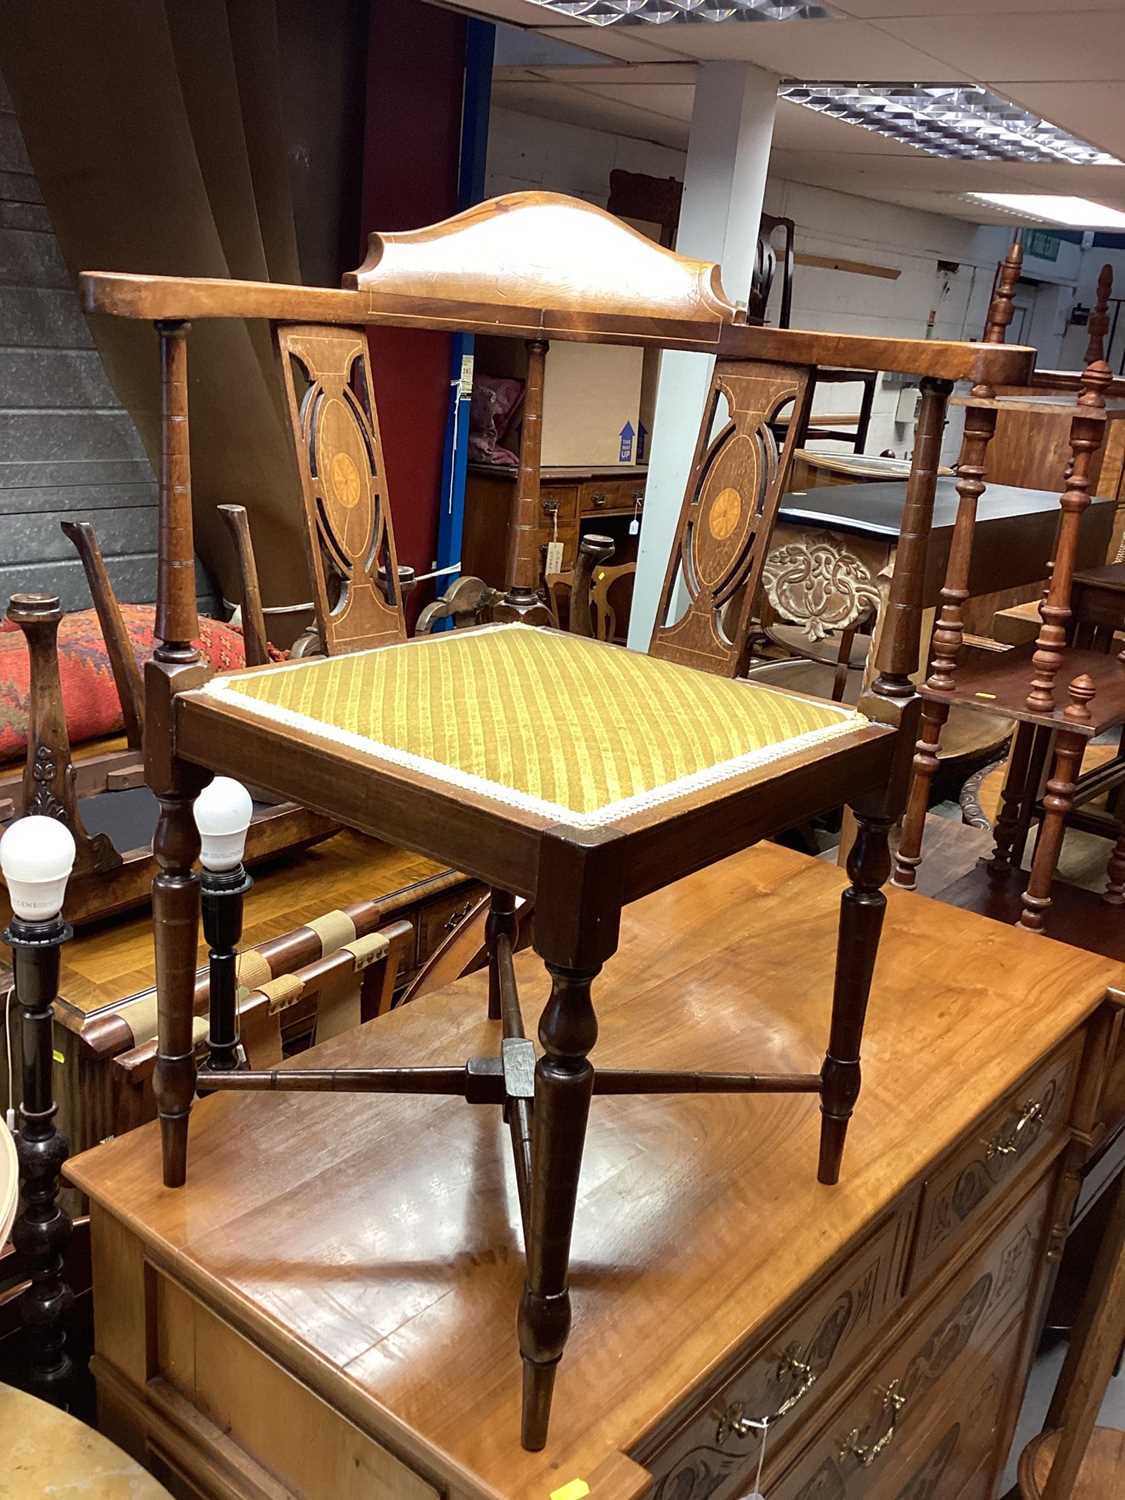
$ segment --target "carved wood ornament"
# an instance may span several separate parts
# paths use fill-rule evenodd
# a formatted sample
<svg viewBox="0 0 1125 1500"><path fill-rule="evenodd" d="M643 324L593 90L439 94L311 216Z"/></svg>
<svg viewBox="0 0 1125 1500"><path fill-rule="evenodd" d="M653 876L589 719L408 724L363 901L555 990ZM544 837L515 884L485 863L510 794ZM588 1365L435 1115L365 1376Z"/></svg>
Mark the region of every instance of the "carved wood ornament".
<svg viewBox="0 0 1125 1500"><path fill-rule="evenodd" d="M295 325L276 329L308 523L306 531L319 630L328 655L405 639L393 532L389 524L385 474L366 336L360 329Z"/></svg>
<svg viewBox="0 0 1125 1500"><path fill-rule="evenodd" d="M650 651L652 655L735 678L744 672L749 651L748 622L766 562L769 541L812 385L808 368L752 362L719 361L716 368L660 602ZM768 424L787 403L795 402L795 419L790 422L784 449L780 453ZM673 624L665 624L680 580L690 598L687 610ZM712 437L723 399L730 416Z"/></svg>
<svg viewBox="0 0 1125 1500"><path fill-rule="evenodd" d="M880 609L883 596L868 567L839 536L807 533L770 551L766 559L762 577L767 600L779 617L800 625L809 640L815 642L833 633L848 629L871 611Z"/></svg>

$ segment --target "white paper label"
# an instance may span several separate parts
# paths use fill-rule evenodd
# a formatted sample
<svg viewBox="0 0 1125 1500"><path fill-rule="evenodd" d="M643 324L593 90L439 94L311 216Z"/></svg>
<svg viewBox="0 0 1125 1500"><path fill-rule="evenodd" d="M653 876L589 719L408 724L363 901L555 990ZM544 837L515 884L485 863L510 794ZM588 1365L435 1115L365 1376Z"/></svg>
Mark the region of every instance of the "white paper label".
<svg viewBox="0 0 1125 1500"><path fill-rule="evenodd" d="M628 528L628 534L631 536L635 536L639 534L640 528L640 524L638 520L635 516L631 521Z"/></svg>
<svg viewBox="0 0 1125 1500"><path fill-rule="evenodd" d="M550 574L556 574L562 572L563 554L563 543L555 541L548 544L547 549L545 571Z"/></svg>

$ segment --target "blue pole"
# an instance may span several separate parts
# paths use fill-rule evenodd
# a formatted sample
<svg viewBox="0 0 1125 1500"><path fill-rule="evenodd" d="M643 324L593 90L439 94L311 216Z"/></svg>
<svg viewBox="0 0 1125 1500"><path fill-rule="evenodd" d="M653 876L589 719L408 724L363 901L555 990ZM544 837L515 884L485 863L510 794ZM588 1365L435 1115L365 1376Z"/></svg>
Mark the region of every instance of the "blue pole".
<svg viewBox="0 0 1125 1500"><path fill-rule="evenodd" d="M436 560L438 569L457 569L436 581L439 595L456 578L461 556L472 378L474 339L471 334L459 334L452 337L450 376L451 399L443 452L441 506L438 521ZM483 199L495 33L494 24L476 19L466 20L466 51L458 189L458 209L466 209Z"/></svg>

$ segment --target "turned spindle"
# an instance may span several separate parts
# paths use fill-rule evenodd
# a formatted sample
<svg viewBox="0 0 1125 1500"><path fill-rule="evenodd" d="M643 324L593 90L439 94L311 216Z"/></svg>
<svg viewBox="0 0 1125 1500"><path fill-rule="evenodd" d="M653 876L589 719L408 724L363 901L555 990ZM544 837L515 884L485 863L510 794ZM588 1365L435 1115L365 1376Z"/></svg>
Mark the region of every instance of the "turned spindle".
<svg viewBox="0 0 1125 1500"><path fill-rule="evenodd" d="M494 618L499 621L518 621L533 625L550 625L550 612L539 592L539 558L538 537L541 524L541 464L542 422L548 341L534 338L526 343L528 361L522 410L518 470L509 518L505 570L505 593L494 609Z"/></svg>
<svg viewBox="0 0 1125 1500"><path fill-rule="evenodd" d="M24 1259L30 1284L18 1303L27 1352L26 1383L31 1393L65 1407L74 1370L66 1345L65 1321L74 1297L64 1275L63 1255L72 1232L71 1218L58 1202L60 1171L70 1151L67 1139L55 1127L56 1103L53 1096L53 1003L57 996L61 947L73 934L60 913L77 846L68 828L58 819L34 815L13 822L0 842L0 862L7 885L13 915L3 937L13 952L14 991L20 1019L22 1051L22 1097L18 1113L17 1143L23 1202L12 1231L12 1243Z"/></svg>
<svg viewBox="0 0 1125 1500"><path fill-rule="evenodd" d="M999 265L996 283L988 311L982 341L989 343L1005 343L1007 330L1014 316L1013 300L1016 286L1022 273L1023 252L1018 240L1011 245L1005 258Z"/></svg>
<svg viewBox="0 0 1125 1500"><path fill-rule="evenodd" d="M1083 673L1071 681L1068 691L1070 701L1064 712L1064 717L1072 722L1086 724L1091 722L1092 716L1088 705L1095 696L1096 689L1094 681L1089 674Z"/></svg>
<svg viewBox="0 0 1125 1500"><path fill-rule="evenodd" d="M1026 707L1036 713L1051 714L1055 706L1055 678L1063 665L1068 623L1071 616L1071 591L1082 517L1090 503L1090 473L1092 461L1104 438L1105 393L1113 377L1109 366L1100 360L1085 370L1069 437L1072 461L1064 492L1060 498L1060 514L1055 553L1047 596L1040 606L1041 625L1032 659L1034 673L1026 699Z"/></svg>
<svg viewBox="0 0 1125 1500"><path fill-rule="evenodd" d="M1113 267L1107 263L1101 269L1098 280L1095 303L1088 320L1088 343L1083 364L1087 366L1105 360L1105 341L1110 325L1108 306L1113 286Z"/></svg>
<svg viewBox="0 0 1125 1500"><path fill-rule="evenodd" d="M216 777L194 802L193 815L200 837L202 926L209 949L209 1018L208 1057L199 1072L227 1072L247 1064L239 1039L237 1004L237 952L242 933L244 897L254 883L241 864L254 805L245 787L230 777Z"/></svg>

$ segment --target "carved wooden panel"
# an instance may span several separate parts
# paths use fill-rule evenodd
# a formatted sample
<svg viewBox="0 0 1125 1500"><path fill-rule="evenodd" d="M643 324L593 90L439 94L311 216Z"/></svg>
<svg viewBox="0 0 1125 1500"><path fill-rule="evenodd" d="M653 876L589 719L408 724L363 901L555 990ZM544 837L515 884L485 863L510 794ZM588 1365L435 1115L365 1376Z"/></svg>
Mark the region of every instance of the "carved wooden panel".
<svg viewBox="0 0 1125 1500"><path fill-rule="evenodd" d="M289 325L276 330L305 505L306 535L318 626L328 655L404 640L406 634L367 341L363 331L345 327Z"/></svg>
<svg viewBox="0 0 1125 1500"><path fill-rule="evenodd" d="M908 1278L908 1288L924 1284L947 1259L985 1210L1016 1177L1056 1143L1066 1128L1078 1059L1077 1042L1071 1043L1031 1078L1008 1095L960 1150L924 1184L917 1244Z"/></svg>
<svg viewBox="0 0 1125 1500"><path fill-rule="evenodd" d="M880 610L882 598L876 573L845 539L828 531L804 532L769 551L763 571L764 591L770 605L780 619L799 625L811 643L848 628L873 609Z"/></svg>
<svg viewBox="0 0 1125 1500"><path fill-rule="evenodd" d="M768 1419L771 1462L792 1441L798 1439L809 1416L832 1392L863 1350L875 1340L898 1304L898 1286L914 1220L914 1195L890 1220L770 1339L670 1438L663 1441L655 1454L645 1449L637 1455L655 1475L654 1500L701 1500L746 1473L754 1471L762 1434L748 1423Z"/></svg>
<svg viewBox="0 0 1125 1500"><path fill-rule="evenodd" d="M717 364L666 576L650 651L653 655L727 676L742 675L748 653L748 629L769 549L770 538L812 386L807 367L721 359ZM795 402L783 451L779 451L768 423L787 403ZM687 609L668 625L669 609L677 613L680 584L688 597ZM725 403L727 419L715 430Z"/></svg>

